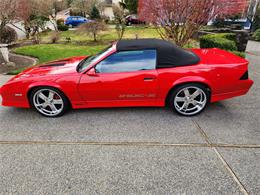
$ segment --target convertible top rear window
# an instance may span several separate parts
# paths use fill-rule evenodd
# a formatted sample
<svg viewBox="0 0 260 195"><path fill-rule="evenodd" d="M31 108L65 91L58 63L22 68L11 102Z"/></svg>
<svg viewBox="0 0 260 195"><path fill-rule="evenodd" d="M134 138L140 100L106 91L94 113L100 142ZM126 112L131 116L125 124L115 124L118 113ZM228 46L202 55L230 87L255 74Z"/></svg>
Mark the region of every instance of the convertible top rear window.
<svg viewBox="0 0 260 195"><path fill-rule="evenodd" d="M138 39L136 40L122 40L117 43L117 51L130 51L139 50L152 49L156 49L157 51L157 68L163 68L174 67L191 65L196 64L200 62L200 58L194 53L191 51L183 49L167 41L156 39Z"/></svg>

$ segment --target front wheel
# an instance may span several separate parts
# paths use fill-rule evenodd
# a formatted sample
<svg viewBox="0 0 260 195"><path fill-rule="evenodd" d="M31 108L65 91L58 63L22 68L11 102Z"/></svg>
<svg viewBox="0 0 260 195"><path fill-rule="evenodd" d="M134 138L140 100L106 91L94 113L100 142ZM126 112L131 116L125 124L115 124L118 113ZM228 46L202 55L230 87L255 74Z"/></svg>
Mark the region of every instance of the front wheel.
<svg viewBox="0 0 260 195"><path fill-rule="evenodd" d="M41 88L34 89L31 94L30 97L30 102L33 107L41 114L44 116L49 117L58 117L63 115L67 110L69 106L69 103L65 95L57 89L49 87L39 87Z"/></svg>
<svg viewBox="0 0 260 195"><path fill-rule="evenodd" d="M198 114L202 112L206 107L209 101L210 97L210 90L202 85L194 83L195 84L187 84L177 87L170 96L170 105L173 110L179 114L185 116L193 116Z"/></svg>

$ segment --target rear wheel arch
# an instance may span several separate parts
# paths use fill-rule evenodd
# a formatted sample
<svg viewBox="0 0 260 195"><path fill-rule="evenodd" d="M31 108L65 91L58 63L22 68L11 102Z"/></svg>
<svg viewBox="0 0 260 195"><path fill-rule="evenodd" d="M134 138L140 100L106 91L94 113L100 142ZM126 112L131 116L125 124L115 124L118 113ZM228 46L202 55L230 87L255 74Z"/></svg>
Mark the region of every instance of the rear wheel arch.
<svg viewBox="0 0 260 195"><path fill-rule="evenodd" d="M210 96L209 97L210 99L209 100L210 102L212 91L211 87L207 84L207 83L199 81L195 81L193 82L187 82L179 83L173 86L172 87L168 92L168 93L165 99L165 105L168 106L170 105L170 97L173 92L179 87L187 84L197 84L201 85L207 89L209 93Z"/></svg>

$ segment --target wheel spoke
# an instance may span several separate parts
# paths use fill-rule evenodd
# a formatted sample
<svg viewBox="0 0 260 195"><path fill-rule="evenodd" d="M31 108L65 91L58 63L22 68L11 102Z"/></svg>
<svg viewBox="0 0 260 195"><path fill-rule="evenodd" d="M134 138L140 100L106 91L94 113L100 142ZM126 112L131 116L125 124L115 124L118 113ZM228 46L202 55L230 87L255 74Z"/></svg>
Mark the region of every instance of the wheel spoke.
<svg viewBox="0 0 260 195"><path fill-rule="evenodd" d="M184 91L184 93L186 97L190 96L190 93L187 87Z"/></svg>
<svg viewBox="0 0 260 195"><path fill-rule="evenodd" d="M48 95L49 100L53 100L54 94L54 92L50 91L49 92L49 97Z"/></svg>
<svg viewBox="0 0 260 195"><path fill-rule="evenodd" d="M44 103L40 104L35 104L36 107L42 107L46 104Z"/></svg>
<svg viewBox="0 0 260 195"><path fill-rule="evenodd" d="M58 100L54 99L53 102L54 106L56 104L60 105L64 103L63 102L62 99L56 99Z"/></svg>
<svg viewBox="0 0 260 195"><path fill-rule="evenodd" d="M47 98L42 92L38 94L38 97L45 101L46 101Z"/></svg>
<svg viewBox="0 0 260 195"><path fill-rule="evenodd" d="M183 109L186 113L186 111L189 105L189 103L185 102L181 108L180 107L181 112Z"/></svg>
<svg viewBox="0 0 260 195"><path fill-rule="evenodd" d="M183 97L176 97L175 101L176 99L176 102L185 102L185 98Z"/></svg>
<svg viewBox="0 0 260 195"><path fill-rule="evenodd" d="M58 111L54 104L51 104L49 105L52 111L53 112L57 112Z"/></svg>
<svg viewBox="0 0 260 195"><path fill-rule="evenodd" d="M196 90L192 95L192 97L193 99L197 97L197 96L201 94L200 90Z"/></svg>

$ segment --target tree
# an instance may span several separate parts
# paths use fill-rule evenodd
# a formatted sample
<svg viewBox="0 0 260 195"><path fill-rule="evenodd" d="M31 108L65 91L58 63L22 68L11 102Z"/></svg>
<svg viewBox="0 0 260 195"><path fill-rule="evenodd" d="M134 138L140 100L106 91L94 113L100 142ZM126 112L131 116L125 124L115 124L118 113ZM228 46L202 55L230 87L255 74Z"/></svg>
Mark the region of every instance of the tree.
<svg viewBox="0 0 260 195"><path fill-rule="evenodd" d="M126 27L125 22L125 15L124 10L123 8L119 6L114 4L112 7L114 15L114 19L116 23L116 27L115 28L117 32L118 38L120 40L121 40L125 32Z"/></svg>
<svg viewBox="0 0 260 195"><path fill-rule="evenodd" d="M253 22L252 31L255 31L260 28L260 6L258 6L256 10Z"/></svg>
<svg viewBox="0 0 260 195"><path fill-rule="evenodd" d="M13 24L17 18L19 20L24 17L28 17L27 13L27 9L28 3L27 5L26 0L1 0L0 5L0 40L2 40L2 38L5 33L7 24Z"/></svg>
<svg viewBox="0 0 260 195"><path fill-rule="evenodd" d="M90 15L90 18L93 19L100 19L101 18L100 13L96 6L94 5L92 8Z"/></svg>
<svg viewBox="0 0 260 195"><path fill-rule="evenodd" d="M128 10L131 14L137 14L138 4L138 0L123 0L122 3L123 3L123 7Z"/></svg>
<svg viewBox="0 0 260 195"><path fill-rule="evenodd" d="M139 5L139 14L142 19L148 22L153 24L162 38L173 41L179 46L183 46L188 43L191 38L195 32L199 30L201 26L205 25L209 21L217 16L223 17L229 15L233 15L241 12L246 9L247 5L247 0L231 0L227 2L226 0L163 0L140 0ZM235 4L236 1L239 4Z"/></svg>
<svg viewBox="0 0 260 195"><path fill-rule="evenodd" d="M97 21L94 21L80 25L79 29L78 30L78 31L83 33L87 33L92 36L94 41L96 42L97 41L97 37L99 32L102 31L106 30L106 25L102 22Z"/></svg>
<svg viewBox="0 0 260 195"><path fill-rule="evenodd" d="M65 1L55 0L29 0L31 5L31 9L32 15L36 17L37 18L47 18L51 19L49 20L53 25L55 30L58 31L57 27L56 18L58 12L66 8L66 3Z"/></svg>
<svg viewBox="0 0 260 195"><path fill-rule="evenodd" d="M91 13L91 11L94 5L99 5L99 0L73 0L70 5L71 5L72 11L74 13L78 13L83 16L86 17L87 13L89 16Z"/></svg>

